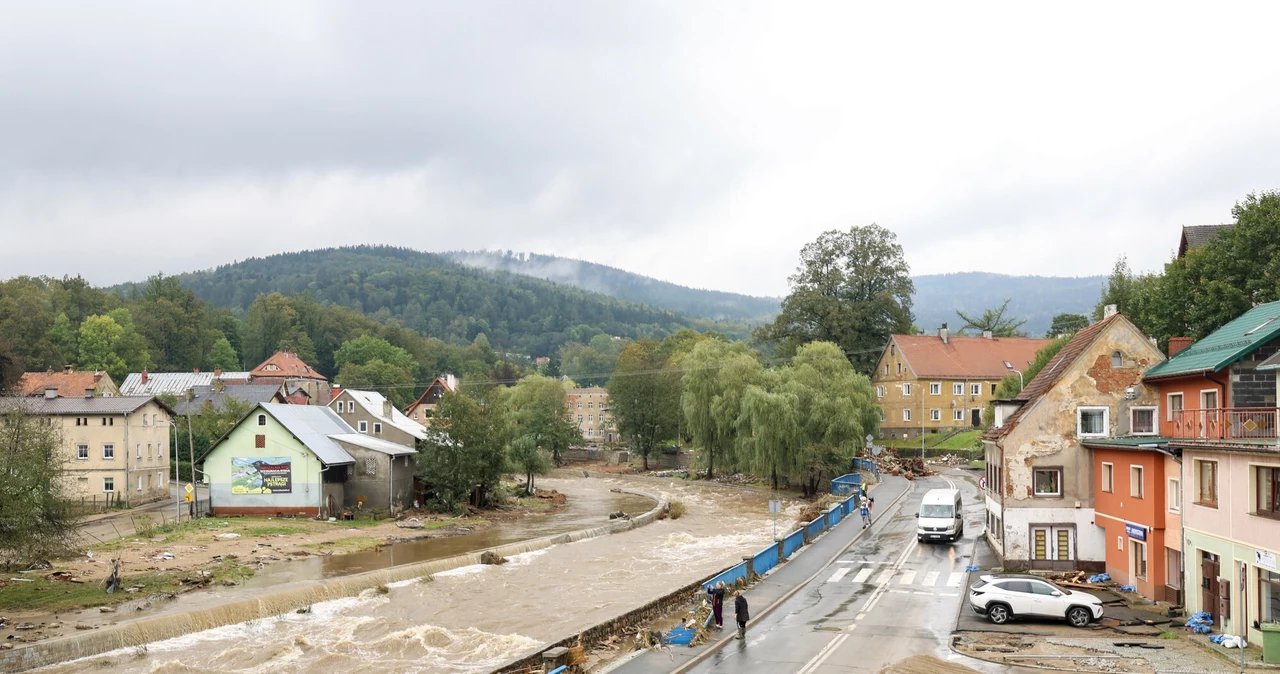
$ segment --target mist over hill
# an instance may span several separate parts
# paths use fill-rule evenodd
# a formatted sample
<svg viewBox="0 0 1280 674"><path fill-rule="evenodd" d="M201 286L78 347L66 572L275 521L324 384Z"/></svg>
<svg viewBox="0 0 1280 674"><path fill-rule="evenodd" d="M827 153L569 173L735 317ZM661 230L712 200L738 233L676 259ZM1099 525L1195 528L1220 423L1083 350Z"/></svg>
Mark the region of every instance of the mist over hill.
<svg viewBox="0 0 1280 674"><path fill-rule="evenodd" d="M916 325L927 332L934 332L944 323L948 323L953 333L964 324L955 312L981 313L983 309L998 307L1006 298L1011 300L1007 314L1028 321L1020 329L1032 337L1042 337L1047 332L1055 315L1062 313L1090 314L1098 300L1106 280L1106 276L1067 277L1013 276L984 272L962 272L915 277L914 313Z"/></svg>

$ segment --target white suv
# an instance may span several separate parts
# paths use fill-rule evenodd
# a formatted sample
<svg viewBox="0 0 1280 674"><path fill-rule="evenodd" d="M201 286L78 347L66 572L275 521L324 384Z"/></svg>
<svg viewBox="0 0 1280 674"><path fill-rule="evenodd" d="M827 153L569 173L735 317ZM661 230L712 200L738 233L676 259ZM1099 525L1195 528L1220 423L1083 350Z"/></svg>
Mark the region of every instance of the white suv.
<svg viewBox="0 0 1280 674"><path fill-rule="evenodd" d="M986 617L995 624L1005 624L1016 616L1026 616L1064 618L1074 627L1084 627L1103 616L1103 604L1097 597L1083 592L1068 590L1043 579L1032 575L1002 575L984 575L970 587L970 604L975 612Z"/></svg>

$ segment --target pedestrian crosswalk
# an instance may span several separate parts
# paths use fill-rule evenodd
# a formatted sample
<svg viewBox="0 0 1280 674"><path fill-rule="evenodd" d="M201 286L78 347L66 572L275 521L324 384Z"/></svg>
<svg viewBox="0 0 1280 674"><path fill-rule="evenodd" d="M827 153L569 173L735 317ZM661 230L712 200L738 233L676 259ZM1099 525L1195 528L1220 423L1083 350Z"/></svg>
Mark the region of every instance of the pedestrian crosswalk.
<svg viewBox="0 0 1280 674"><path fill-rule="evenodd" d="M964 579L964 572L945 572L937 571L921 572L914 570L879 569L872 566L854 567L846 566L838 569L827 579L826 583L850 582L854 584L870 583L879 586L890 585L919 587L960 588Z"/></svg>

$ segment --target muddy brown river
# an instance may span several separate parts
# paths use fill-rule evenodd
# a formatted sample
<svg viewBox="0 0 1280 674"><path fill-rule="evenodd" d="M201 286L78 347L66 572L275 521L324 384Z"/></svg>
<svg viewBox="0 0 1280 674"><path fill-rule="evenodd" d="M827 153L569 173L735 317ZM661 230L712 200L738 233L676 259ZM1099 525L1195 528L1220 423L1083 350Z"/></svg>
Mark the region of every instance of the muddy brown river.
<svg viewBox="0 0 1280 674"><path fill-rule="evenodd" d="M417 580L394 584L386 595L370 591L361 596L316 604L309 614L288 613L275 618L233 625L151 644L145 649L121 651L45 668L41 672L150 672L159 673L208 672L283 673L324 671L484 673L514 658L536 651L540 646L635 608L760 550L773 539L766 493L683 482L593 477L589 479L548 478L539 485L560 490L580 506L601 505L598 515L587 520L563 513L525 522L524 532L491 530L478 533L469 546L459 538L398 545L375 554L318 559L287 565L255 581L263 585L386 567L388 554L397 555L395 564L443 557L493 545L598 525L621 495L608 490L623 486L682 500L689 508L683 519L660 521L629 532L581 541L514 556L505 566L469 566L437 574L428 583ZM623 504L633 512L646 511L652 502L642 499ZM779 520L780 531L793 519L799 508L793 504ZM449 551L423 543L449 543Z"/></svg>

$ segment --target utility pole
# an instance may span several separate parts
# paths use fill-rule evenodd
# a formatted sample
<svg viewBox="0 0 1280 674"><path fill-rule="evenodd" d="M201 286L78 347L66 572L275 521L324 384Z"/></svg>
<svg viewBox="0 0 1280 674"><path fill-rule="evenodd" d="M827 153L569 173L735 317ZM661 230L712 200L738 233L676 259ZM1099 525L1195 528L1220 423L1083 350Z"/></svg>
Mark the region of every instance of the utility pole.
<svg viewBox="0 0 1280 674"><path fill-rule="evenodd" d="M921 429L920 433L921 445L921 459L923 464L925 457L925 404L926 398L924 385L920 387L921 393Z"/></svg>
<svg viewBox="0 0 1280 674"><path fill-rule="evenodd" d="M189 455L191 475L193 488L192 501L191 519L195 520L197 510L195 506L198 499L198 491L195 486L194 448L191 415L191 408L193 404L194 394L193 389L187 389L187 402L186 411L189 445Z"/></svg>
<svg viewBox="0 0 1280 674"><path fill-rule="evenodd" d="M172 453L172 461L174 469L175 490L175 508L176 518L175 522L180 523L181 519L181 493L182 493L179 467L177 443L177 429L175 421L170 418L168 422L171 428L172 441L170 446Z"/></svg>

